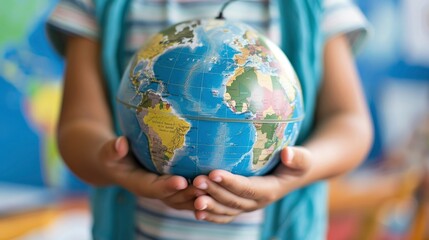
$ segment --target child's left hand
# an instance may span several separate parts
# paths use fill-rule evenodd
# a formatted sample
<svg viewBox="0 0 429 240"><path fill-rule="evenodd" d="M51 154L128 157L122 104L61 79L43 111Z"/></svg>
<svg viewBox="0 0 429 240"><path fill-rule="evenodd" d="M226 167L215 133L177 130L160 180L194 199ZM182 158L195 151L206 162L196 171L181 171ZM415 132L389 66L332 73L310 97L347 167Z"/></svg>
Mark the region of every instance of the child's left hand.
<svg viewBox="0 0 429 240"><path fill-rule="evenodd" d="M272 174L265 176L260 176L246 177L238 175L222 170L217 170L213 171L207 176L201 175L194 179L193 185L207 193L207 195L200 196L195 200L194 205L196 210L195 215L197 219L217 223L228 223L234 220L237 215L244 212L248 212L260 209L278 200L291 191L306 184L305 183L304 177L309 171L311 166L312 154L306 148L298 147L287 147L281 151L281 164L276 168Z"/></svg>

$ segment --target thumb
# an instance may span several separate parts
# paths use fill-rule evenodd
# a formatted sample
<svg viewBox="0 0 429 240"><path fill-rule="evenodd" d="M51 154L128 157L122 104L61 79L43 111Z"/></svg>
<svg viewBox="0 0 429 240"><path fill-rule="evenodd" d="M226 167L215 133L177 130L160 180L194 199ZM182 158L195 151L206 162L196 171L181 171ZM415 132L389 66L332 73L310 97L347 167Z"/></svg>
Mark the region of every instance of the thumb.
<svg viewBox="0 0 429 240"><path fill-rule="evenodd" d="M310 153L307 149L300 147L287 147L282 150L281 155L281 160L283 164L284 165L289 168L300 171L306 170L309 168L310 164Z"/></svg>
<svg viewBox="0 0 429 240"><path fill-rule="evenodd" d="M129 146L126 137L122 136L121 137L115 138L108 141L101 147L99 154L101 161L108 162L121 159L124 158L127 154L129 150Z"/></svg>

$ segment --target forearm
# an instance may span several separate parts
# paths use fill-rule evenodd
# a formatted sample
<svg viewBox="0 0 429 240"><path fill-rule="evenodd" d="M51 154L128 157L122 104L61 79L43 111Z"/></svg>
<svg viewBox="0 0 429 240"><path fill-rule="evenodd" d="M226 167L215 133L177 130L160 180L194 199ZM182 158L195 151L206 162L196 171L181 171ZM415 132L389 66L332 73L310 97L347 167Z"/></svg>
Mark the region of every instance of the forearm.
<svg viewBox="0 0 429 240"><path fill-rule="evenodd" d="M310 154L311 167L305 178L305 183L309 183L315 181L332 177L347 172L354 168L363 161L372 143L372 125L366 104L364 95L360 85L360 80L354 64L353 57L347 39L343 36L339 36L329 40L325 48L324 59L324 70L323 81L319 93L316 114L316 124L314 132L304 145L308 149Z"/></svg>
<svg viewBox="0 0 429 240"><path fill-rule="evenodd" d="M82 37L70 36L68 40L66 55L67 59L67 63L65 73L64 90L61 110L58 127L58 144L61 155L65 162L76 175L83 180L91 184L99 185L103 185L111 183L98 160L101 146L114 137L111 126L110 113L103 88L102 78L99 66L99 48L98 43Z"/></svg>
<svg viewBox="0 0 429 240"><path fill-rule="evenodd" d="M339 175L349 171L353 169L361 163L365 158L370 148L372 141L372 129L370 120L367 114L345 113L340 114L336 114L320 124L316 129L312 138L307 141L304 145L312 155L311 167L303 180L307 184L315 181L325 179Z"/></svg>
<svg viewBox="0 0 429 240"><path fill-rule="evenodd" d="M116 136L104 126L92 120L81 119L83 120L76 120L61 124L58 133L58 142L60 151L64 161L67 165L79 178L88 183L94 185L105 185L112 184L112 182L106 174L106 173L100 165L98 156L100 148L109 140Z"/></svg>

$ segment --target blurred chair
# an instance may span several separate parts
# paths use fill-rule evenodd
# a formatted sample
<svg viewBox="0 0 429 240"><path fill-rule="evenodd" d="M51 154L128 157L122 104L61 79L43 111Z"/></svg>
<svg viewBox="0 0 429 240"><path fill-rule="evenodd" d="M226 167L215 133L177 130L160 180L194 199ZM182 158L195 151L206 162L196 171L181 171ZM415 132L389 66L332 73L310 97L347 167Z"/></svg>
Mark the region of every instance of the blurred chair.
<svg viewBox="0 0 429 240"><path fill-rule="evenodd" d="M413 219L410 236L410 240L419 239L429 239L429 218L428 220L429 212L429 172L426 170L422 183L419 187L417 197L417 204L415 218Z"/></svg>
<svg viewBox="0 0 429 240"><path fill-rule="evenodd" d="M429 115L413 130L409 139L404 143L399 143L398 148L388 154L382 164L372 169L358 170L351 174L334 179L330 181L330 200L329 207L331 216L350 215L358 220L352 223L354 227L353 236L349 236L345 239L367 240L380 239L391 239L382 235L384 220L397 209L404 208L412 214L407 230L402 236L412 240L429 239L427 234L429 209L429 130ZM330 235L331 240L339 240L337 236ZM338 232L337 228L331 232Z"/></svg>

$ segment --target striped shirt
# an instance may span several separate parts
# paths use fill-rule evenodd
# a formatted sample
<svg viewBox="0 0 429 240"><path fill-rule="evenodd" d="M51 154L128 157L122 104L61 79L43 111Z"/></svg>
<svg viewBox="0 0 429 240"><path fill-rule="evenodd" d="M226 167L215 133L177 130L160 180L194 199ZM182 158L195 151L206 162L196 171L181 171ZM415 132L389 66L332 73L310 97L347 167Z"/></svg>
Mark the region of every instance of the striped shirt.
<svg viewBox="0 0 429 240"><path fill-rule="evenodd" d="M152 35L162 29L173 24L190 19L216 17L225 0L132 0L130 10L127 20L128 30L126 44L126 56L123 61L125 65L142 44ZM353 48L358 48L366 35L367 27L366 19L358 8L349 0L324 0L325 14L322 24L322 28L327 38L343 33L347 35ZM61 0L49 19L49 24L66 32L97 40L99 36L99 29L95 18L93 0ZM239 1L232 4L224 11L224 16L229 19L241 21L250 25L269 37L275 43L280 43L280 30L279 19L276 1L264 0L250 0L241 2Z"/></svg>
<svg viewBox="0 0 429 240"><path fill-rule="evenodd" d="M139 198L137 203L135 226L137 239L243 239L250 240L259 238L260 228L263 218L263 210L242 214L231 223L222 225L195 220L193 212L176 210L167 206L160 201L146 198ZM215 18L225 0L132 0L129 13L127 17L126 53L122 61L124 67L132 56L147 39L155 33L168 26L183 21L198 18ZM347 34L352 47L357 48L366 34L366 20L358 8L348 0L325 0L325 14L322 24L322 28L327 38L340 34ZM65 33L78 35L97 40L99 36L99 29L95 18L93 0L62 0L52 14L48 23ZM224 16L228 19L241 21L250 25L269 37L275 43L280 43L280 31L278 7L275 0L252 0L250 1L234 2L224 12Z"/></svg>
<svg viewBox="0 0 429 240"><path fill-rule="evenodd" d="M139 198L136 217L136 232L138 240L149 239L163 239L210 240L224 239L233 240L250 240L259 238L260 225L263 219L263 211L260 210L249 213L244 213L240 215L230 224L217 224L196 220L192 211L176 210L167 206L160 201L152 199Z"/></svg>

